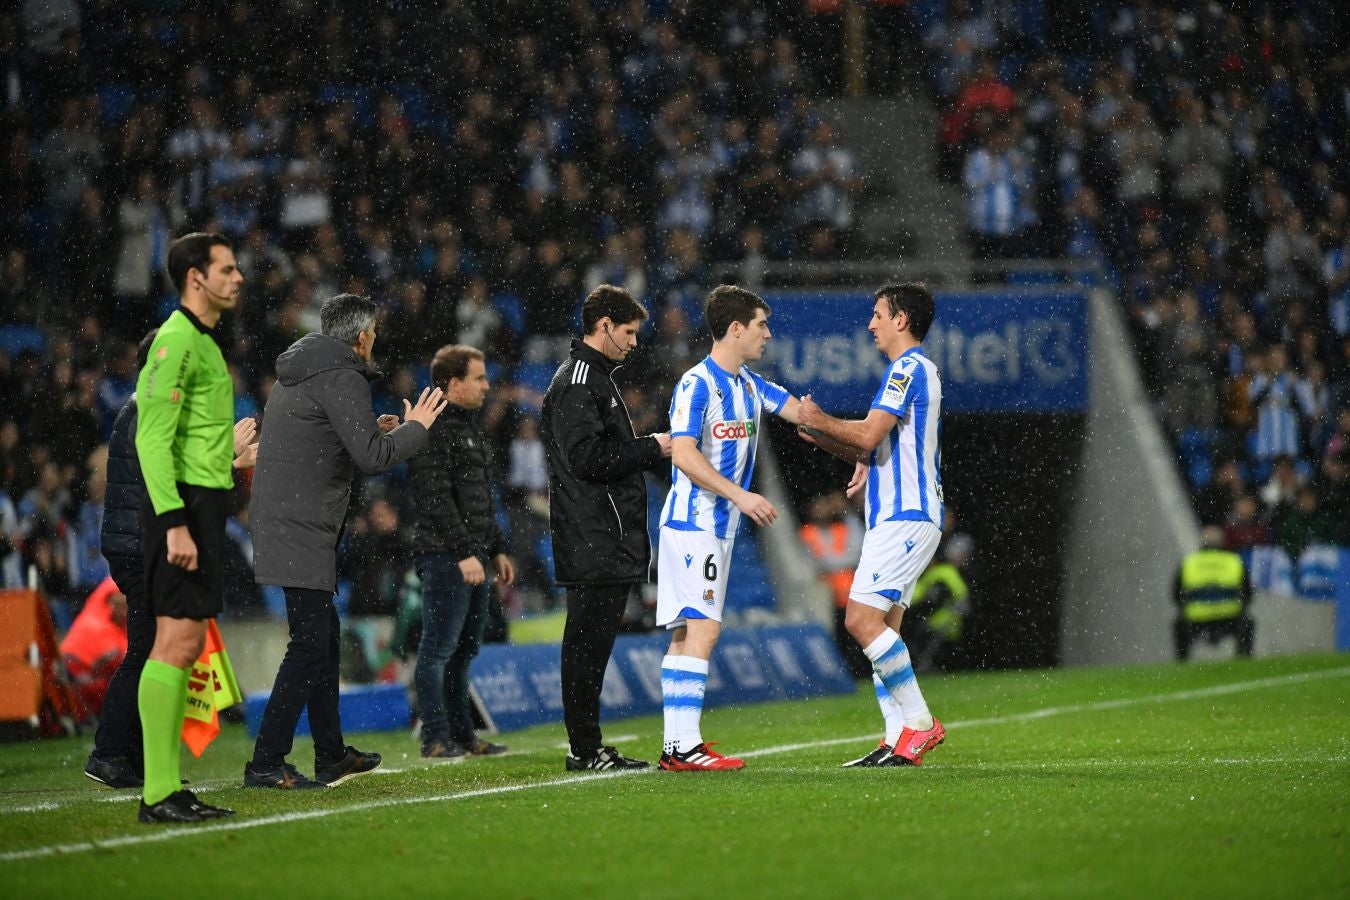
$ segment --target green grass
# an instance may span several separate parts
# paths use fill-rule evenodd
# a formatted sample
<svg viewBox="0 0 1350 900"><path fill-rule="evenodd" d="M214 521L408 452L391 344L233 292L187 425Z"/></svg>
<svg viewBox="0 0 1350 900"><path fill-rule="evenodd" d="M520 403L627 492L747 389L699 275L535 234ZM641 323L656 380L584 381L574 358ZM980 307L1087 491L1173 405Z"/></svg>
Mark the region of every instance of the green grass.
<svg viewBox="0 0 1350 900"><path fill-rule="evenodd" d="M558 725L507 735L513 755L452 765L424 765L409 734L355 735L359 747L381 751L397 773L366 777L329 791L288 794L237 788L250 743L241 728L228 729L200 762L185 756L185 774L214 801L240 810L227 824L189 827L141 826L135 822L136 795L97 788L81 776L87 738L0 746L0 897L95 896L306 897L862 897L1342 897L1349 896L1350 656L1311 656L1228 663L930 677L923 684L931 705L950 727L948 740L921 769L841 770L838 764L874 742L880 720L870 691L848 697L707 711L703 733L748 758L744 773L565 776ZM661 723L650 717L608 725L627 751L655 756ZM300 741L291 760L308 770L311 747ZM61 845L65 852L24 855Z"/></svg>

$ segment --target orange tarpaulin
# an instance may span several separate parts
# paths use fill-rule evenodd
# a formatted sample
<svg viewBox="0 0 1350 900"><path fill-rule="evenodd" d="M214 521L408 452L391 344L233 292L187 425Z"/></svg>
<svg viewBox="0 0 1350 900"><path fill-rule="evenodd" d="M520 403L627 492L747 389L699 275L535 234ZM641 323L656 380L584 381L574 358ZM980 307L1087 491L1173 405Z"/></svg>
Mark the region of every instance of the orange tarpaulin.
<svg viewBox="0 0 1350 900"><path fill-rule="evenodd" d="M20 589L0 591L0 721L27 722L44 736L54 736L73 732L75 725L84 715L79 700L68 680L59 654L53 623L45 598L38 591Z"/></svg>

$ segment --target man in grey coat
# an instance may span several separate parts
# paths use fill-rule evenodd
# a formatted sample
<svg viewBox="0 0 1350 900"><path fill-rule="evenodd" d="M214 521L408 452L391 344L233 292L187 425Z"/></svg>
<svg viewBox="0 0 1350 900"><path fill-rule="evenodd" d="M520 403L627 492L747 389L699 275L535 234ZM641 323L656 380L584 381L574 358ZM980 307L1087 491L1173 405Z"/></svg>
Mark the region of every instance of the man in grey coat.
<svg viewBox="0 0 1350 900"><path fill-rule="evenodd" d="M342 293L326 301L321 309L321 332L304 336L276 359L277 380L266 405L251 501L255 576L259 583L282 586L285 592L291 639L262 719L252 761L245 765L244 786L288 789L334 785L379 767L380 755L361 752L343 743L338 707L339 621L333 599L336 588L336 548L346 516L354 473L377 474L397 466L426 446L428 429L446 406L440 390L424 390L415 406L404 400L405 418L374 416L369 382L380 374L371 366L378 306L367 298ZM307 706L315 753L315 779L308 779L287 762L300 714Z"/></svg>

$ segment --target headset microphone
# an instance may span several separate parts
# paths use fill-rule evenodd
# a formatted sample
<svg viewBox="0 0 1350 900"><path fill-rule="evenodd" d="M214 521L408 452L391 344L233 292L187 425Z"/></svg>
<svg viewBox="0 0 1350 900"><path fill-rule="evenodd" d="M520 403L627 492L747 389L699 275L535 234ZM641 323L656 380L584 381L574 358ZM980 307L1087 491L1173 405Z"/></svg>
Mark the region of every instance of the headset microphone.
<svg viewBox="0 0 1350 900"><path fill-rule="evenodd" d="M607 340L626 358L630 351L625 349L619 345L614 340L611 335L611 328L609 324L605 324L604 330Z"/></svg>

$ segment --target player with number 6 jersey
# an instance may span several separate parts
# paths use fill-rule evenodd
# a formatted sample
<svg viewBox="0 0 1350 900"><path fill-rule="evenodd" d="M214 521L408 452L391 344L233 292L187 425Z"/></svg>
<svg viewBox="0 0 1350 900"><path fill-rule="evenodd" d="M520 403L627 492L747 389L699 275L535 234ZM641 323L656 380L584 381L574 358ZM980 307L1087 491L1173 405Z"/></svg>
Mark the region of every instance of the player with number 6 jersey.
<svg viewBox="0 0 1350 900"><path fill-rule="evenodd" d="M735 536L743 515L764 527L778 516L771 502L750 490L762 413L766 411L796 424L799 403L783 388L752 372L746 364L760 359L771 334L766 320L771 309L760 297L740 287L722 285L710 292L706 316L714 342L709 356L684 374L675 388L670 411L673 470L673 484L662 510L659 545L657 624L672 630L671 648L661 664L666 736L659 766L668 771L729 770L743 768L743 761L716 753L701 738L700 721L711 653L719 636Z"/></svg>

